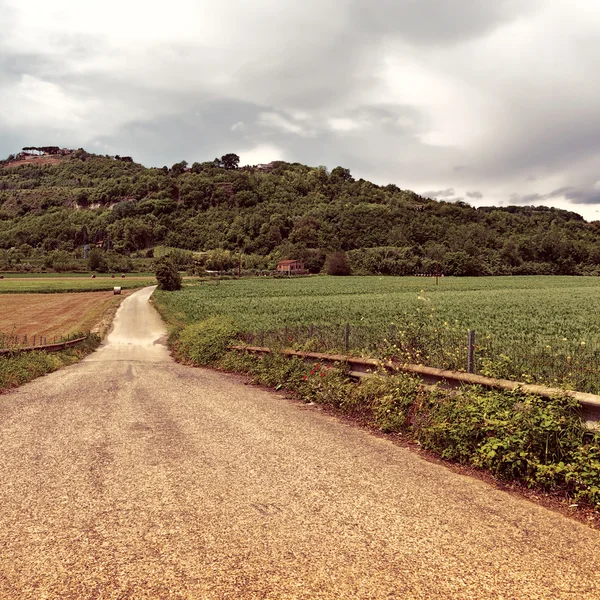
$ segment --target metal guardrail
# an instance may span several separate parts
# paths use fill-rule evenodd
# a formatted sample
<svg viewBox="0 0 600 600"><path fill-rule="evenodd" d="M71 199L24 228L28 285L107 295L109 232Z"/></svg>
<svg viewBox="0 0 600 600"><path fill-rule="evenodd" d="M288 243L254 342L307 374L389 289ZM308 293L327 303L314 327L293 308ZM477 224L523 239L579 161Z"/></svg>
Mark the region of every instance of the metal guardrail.
<svg viewBox="0 0 600 600"><path fill-rule="evenodd" d="M587 421L594 422L600 421L600 396L592 394L494 378L467 373L441 369L420 365L399 363L395 362L333 354L297 351L289 349L282 349L281 354L291 357L295 356L308 360L315 360L326 364L345 363L350 367L349 375L357 378L371 376L382 369L390 373L399 372L410 373L419 377L427 384L438 384L444 388L455 389L464 385L478 385L483 387L513 391L518 389L524 392L548 398L559 396L566 396L576 399L582 407L583 418ZM271 353L271 349L265 347L233 345L229 349L261 354Z"/></svg>
<svg viewBox="0 0 600 600"><path fill-rule="evenodd" d="M0 349L0 356L23 352L40 351L53 352L57 352L78 344L86 340L86 337L82 337L71 340L50 344L25 347L20 347L4 349Z"/></svg>

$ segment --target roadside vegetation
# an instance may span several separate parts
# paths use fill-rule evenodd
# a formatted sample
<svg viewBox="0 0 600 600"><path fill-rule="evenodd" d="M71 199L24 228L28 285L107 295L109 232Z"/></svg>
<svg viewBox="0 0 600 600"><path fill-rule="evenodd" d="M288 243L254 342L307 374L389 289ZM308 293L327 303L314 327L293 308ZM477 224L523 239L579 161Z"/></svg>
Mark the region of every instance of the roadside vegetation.
<svg viewBox="0 0 600 600"><path fill-rule="evenodd" d="M44 351L22 352L16 351L6 356L0 356L0 395L36 378L77 362L97 348L100 342L100 337L94 334L88 334L85 342L59 352L49 353Z"/></svg>

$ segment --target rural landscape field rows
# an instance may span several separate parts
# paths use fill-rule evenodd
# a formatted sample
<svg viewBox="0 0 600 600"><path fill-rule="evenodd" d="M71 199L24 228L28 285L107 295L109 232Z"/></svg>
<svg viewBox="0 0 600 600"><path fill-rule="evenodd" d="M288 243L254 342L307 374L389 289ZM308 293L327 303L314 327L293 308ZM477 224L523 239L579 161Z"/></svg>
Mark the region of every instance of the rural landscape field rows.
<svg viewBox="0 0 600 600"><path fill-rule="evenodd" d="M217 315L230 317L257 342L307 346L313 349L344 350L344 324L350 323L350 350L395 357L406 362L415 362L442 368L466 369L467 331L476 330L479 372L494 376L556 384L592 392L600 391L600 374L597 369L600 353L600 278L574 277L443 278L437 287L433 278L353 277L340 278L318 277L287 280L251 279L187 285L183 291L175 293L156 291L156 302L170 321L188 324ZM309 339L309 325L313 325L313 338Z"/></svg>

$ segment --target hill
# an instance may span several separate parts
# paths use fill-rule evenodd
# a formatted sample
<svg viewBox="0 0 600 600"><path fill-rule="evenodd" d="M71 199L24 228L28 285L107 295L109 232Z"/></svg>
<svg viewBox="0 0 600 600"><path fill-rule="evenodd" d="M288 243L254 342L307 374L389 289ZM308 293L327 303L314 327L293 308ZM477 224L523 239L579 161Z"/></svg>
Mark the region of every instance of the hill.
<svg viewBox="0 0 600 600"><path fill-rule="evenodd" d="M82 258L84 243L103 247L96 251L115 261L149 255L157 245L196 251L208 251L208 260L217 253L225 267L237 262L236 254L243 251L246 268L270 268L281 258L303 259L313 273L322 269L327 253L345 251L353 273L392 274L433 273L437 264L446 275L557 274L600 274L600 222L588 223L575 213L548 207L472 207L466 204L430 200L392 184L381 187L363 179L355 180L349 170L338 166L332 170L278 161L266 165L238 168L238 157L233 154L190 166L184 161L161 169L144 167L128 157L99 156L80 150L57 149L48 154L46 147L11 157L0 164L0 268L26 268L36 257L49 267Z"/></svg>

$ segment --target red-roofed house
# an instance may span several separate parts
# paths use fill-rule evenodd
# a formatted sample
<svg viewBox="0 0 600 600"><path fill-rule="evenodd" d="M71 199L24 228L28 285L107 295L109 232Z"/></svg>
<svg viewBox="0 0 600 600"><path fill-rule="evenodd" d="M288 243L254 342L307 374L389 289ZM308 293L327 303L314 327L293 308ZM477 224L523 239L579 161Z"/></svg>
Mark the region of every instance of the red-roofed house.
<svg viewBox="0 0 600 600"><path fill-rule="evenodd" d="M304 263L300 261L296 260L283 260L278 263L277 267L277 271L290 274L298 274L305 273Z"/></svg>

